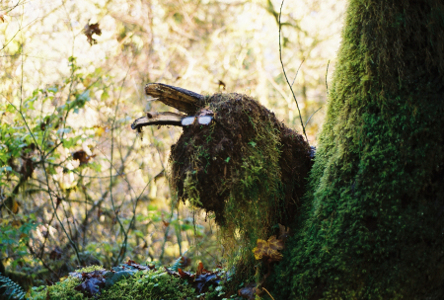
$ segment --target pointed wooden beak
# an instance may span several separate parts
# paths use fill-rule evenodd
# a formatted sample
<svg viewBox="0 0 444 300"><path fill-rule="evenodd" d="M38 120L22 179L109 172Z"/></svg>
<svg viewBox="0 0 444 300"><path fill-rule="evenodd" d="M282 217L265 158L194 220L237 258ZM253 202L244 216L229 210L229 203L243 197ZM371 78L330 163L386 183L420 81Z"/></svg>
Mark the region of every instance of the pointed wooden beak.
<svg viewBox="0 0 444 300"><path fill-rule="evenodd" d="M145 86L145 91L146 95L152 96L165 104L189 115L194 114L199 108L203 106L204 102L204 96L191 91L180 88L159 83L150 83Z"/></svg>

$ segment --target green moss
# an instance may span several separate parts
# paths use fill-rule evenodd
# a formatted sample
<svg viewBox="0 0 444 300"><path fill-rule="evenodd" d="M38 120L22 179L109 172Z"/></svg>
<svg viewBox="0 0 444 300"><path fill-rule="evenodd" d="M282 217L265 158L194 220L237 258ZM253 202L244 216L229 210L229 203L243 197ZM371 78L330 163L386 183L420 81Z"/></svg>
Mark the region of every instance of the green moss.
<svg viewBox="0 0 444 300"><path fill-rule="evenodd" d="M119 300L132 299L149 300L172 299L193 299L212 300L221 299L223 292L223 286L221 285L216 288L211 286L208 291L199 295L190 283L185 279L173 276L162 270L147 270L135 273L133 276L126 277L124 276L118 281L108 288L101 289L101 294L97 296L97 299L106 299ZM48 299L53 300L59 299L66 300L73 300L88 299L82 293L75 290L75 287L81 283L80 279L68 275L67 278L51 286L34 288L29 298L31 300L44 300ZM95 270L103 270L97 266L93 266L77 270L78 273L85 272L91 272Z"/></svg>
<svg viewBox="0 0 444 300"><path fill-rule="evenodd" d="M350 0L347 18L333 85L330 91L330 100L326 123L323 128L313 169L310 176L310 188L305 198L304 211L297 228L298 233L287 245L287 252L276 273L276 294L282 299L439 299L444 296L444 263L443 259L444 239L442 232L444 225L444 41L444 3L434 0L406 1Z"/></svg>
<svg viewBox="0 0 444 300"><path fill-rule="evenodd" d="M104 266L93 265L92 266L88 266L77 270L74 272L81 273L87 273L92 272L97 270L98 271L105 269L102 267Z"/></svg>
<svg viewBox="0 0 444 300"><path fill-rule="evenodd" d="M48 286L30 299L42 299L42 296L44 296L43 300L44 299L57 300L55 299L66 300L75 300L88 299L80 292L73 289L81 283L80 279L69 276L67 278L51 286Z"/></svg>
<svg viewBox="0 0 444 300"><path fill-rule="evenodd" d="M177 299L192 299L196 294L193 288L188 283L188 282L179 278L168 275L165 271L143 271L123 280L119 281L108 289L103 291L101 298L106 299L124 300L125 299L144 300Z"/></svg>
<svg viewBox="0 0 444 300"><path fill-rule="evenodd" d="M82 280L71 276L67 276L69 277L64 278L59 282L54 285L45 287L34 288L31 293L30 299L38 300L42 299L56 299L77 300L87 298L80 292L73 289L80 284ZM103 270L103 266L97 266L93 265L76 270L75 272L80 273L86 273L91 272L97 270Z"/></svg>

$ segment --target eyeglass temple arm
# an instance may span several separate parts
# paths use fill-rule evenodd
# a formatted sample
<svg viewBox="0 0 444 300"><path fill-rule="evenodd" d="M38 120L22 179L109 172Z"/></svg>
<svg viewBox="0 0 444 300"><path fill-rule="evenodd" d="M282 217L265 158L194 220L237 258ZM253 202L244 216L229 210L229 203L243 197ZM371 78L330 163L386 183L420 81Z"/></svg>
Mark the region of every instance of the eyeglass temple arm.
<svg viewBox="0 0 444 300"><path fill-rule="evenodd" d="M136 119L131 125L132 130L138 130L144 126L157 125L165 125L182 126L181 120L188 115L170 112L156 113L152 112L147 112L146 116Z"/></svg>

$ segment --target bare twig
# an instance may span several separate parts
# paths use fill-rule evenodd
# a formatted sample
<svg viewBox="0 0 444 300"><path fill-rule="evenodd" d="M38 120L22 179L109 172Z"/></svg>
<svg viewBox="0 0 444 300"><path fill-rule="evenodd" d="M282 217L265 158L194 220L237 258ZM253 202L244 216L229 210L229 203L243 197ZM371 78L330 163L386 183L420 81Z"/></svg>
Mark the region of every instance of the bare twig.
<svg viewBox="0 0 444 300"><path fill-rule="evenodd" d="M308 124L311 119L322 107L322 106L316 110L308 119L305 125L306 128Z"/></svg>
<svg viewBox="0 0 444 300"><path fill-rule="evenodd" d="M281 28L282 26L281 21L282 9L284 2L284 0L283 0L280 7L278 23L279 23L279 53L280 61L285 79L292 93L294 99L296 103L299 114L299 116L304 135L308 143L308 136L307 138L305 127L302 118L301 112L294 92L292 86L289 81L286 73L282 58L281 36Z"/></svg>
<svg viewBox="0 0 444 300"><path fill-rule="evenodd" d="M328 72L330 61L331 60L328 60L327 67L326 66L325 80L326 92L327 96L329 95L328 84L327 78L328 76Z"/></svg>
<svg viewBox="0 0 444 300"><path fill-rule="evenodd" d="M110 165L110 181L109 190L110 198L112 206L117 222L118 222L124 236L124 241L121 246L121 249L115 263L119 264L124 257L126 252L127 246L128 233L131 227L126 231L118 215L118 208L116 211L116 206L114 201L112 187L113 189L113 181L112 172L113 166L114 144L115 140L114 131L114 127L116 122L121 96L122 89L132 66L134 60L132 60L122 81L121 87L117 101L117 105L115 107L114 117L112 121L111 132L111 142Z"/></svg>
<svg viewBox="0 0 444 300"><path fill-rule="evenodd" d="M301 67L305 60L305 57L301 62L298 68L292 83L291 86L293 86L297 77L299 71Z"/></svg>

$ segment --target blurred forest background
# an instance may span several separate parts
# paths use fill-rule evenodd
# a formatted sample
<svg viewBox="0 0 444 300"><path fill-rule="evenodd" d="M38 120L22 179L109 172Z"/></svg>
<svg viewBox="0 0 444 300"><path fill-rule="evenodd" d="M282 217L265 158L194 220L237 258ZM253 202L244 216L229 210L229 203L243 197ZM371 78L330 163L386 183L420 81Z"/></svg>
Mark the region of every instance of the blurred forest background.
<svg viewBox="0 0 444 300"><path fill-rule="evenodd" d="M146 97L143 90L146 83L159 82L188 89L205 95L217 92L238 92L254 97L271 110L290 127L302 131L296 106L283 76L279 58L278 15L281 2L273 0L39 0L0 1L0 246L1 272L26 278L30 284L36 285L55 280L82 265L100 264L108 268L130 258L136 261L168 265L185 253L193 266L201 260L208 270L223 262L224 251L217 242L217 229L211 216L178 202L168 183L168 160L170 148L181 133L181 129L172 127L148 128L139 136L129 127L132 121L150 110L165 111L169 108ZM311 118L307 126L307 133L311 144L316 146L316 135L322 125L327 98L326 69L329 61L329 75L333 74L336 52L339 45L345 1L331 0L286 0L282 13L282 61L291 80L303 61L294 86L304 122Z"/></svg>

